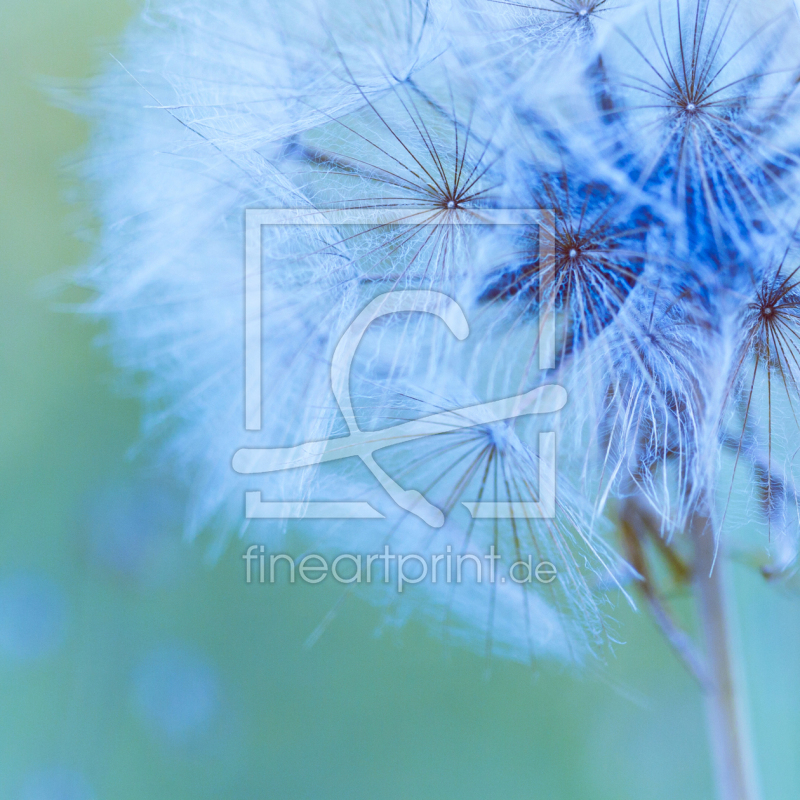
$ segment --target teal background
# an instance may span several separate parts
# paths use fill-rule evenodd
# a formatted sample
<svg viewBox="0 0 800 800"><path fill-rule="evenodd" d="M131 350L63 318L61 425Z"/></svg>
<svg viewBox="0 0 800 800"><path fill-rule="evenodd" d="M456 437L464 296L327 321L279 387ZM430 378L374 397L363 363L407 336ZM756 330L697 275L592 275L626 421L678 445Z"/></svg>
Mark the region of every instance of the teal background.
<svg viewBox="0 0 800 800"><path fill-rule="evenodd" d="M87 141L86 122L51 105L39 87L43 78L83 79L112 63L107 55L135 9L120 0L6 0L0 8L0 454L0 797L42 800L169 800L217 798L337 798L381 800L460 798L706 799L713 796L700 694L644 615L617 608L622 638L606 668L577 678L545 663L536 669L484 658L446 645L414 624L376 636L381 612L359 601L349 601L313 648L303 644L339 597L335 586L245 586L238 543L213 567L204 561L204 543L185 543L180 536L180 497L147 472L147 458L128 458L139 437L139 406L114 390L114 372L104 351L93 344L101 328L57 309L52 280L87 260L90 250L74 234L87 224L64 197L71 183L62 167ZM789 590L776 590L742 569L736 572L742 643L762 783L768 800L800 797L800 604Z"/></svg>

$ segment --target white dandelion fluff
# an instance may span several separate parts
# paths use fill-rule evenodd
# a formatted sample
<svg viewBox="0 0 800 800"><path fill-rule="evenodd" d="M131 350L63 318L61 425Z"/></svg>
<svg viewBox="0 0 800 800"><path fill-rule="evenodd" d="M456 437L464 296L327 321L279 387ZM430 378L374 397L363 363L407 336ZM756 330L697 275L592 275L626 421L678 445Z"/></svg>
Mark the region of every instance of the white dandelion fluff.
<svg viewBox="0 0 800 800"><path fill-rule="evenodd" d="M525 660L548 656L579 664L614 641L612 610L619 597L640 595L675 650L710 693L717 753L725 753L739 797L754 797L742 738L731 735L741 711L724 691L732 658L723 614L723 569L734 481L746 488L758 524L747 543L763 575L775 581L795 573L800 529L795 475L800 327L796 254L799 198L797 11L790 5L703 0L649 0L643 3L501 0L272 3L226 2L156 5L129 32L121 58L93 85L89 111L97 119L87 167L102 227L96 262L81 277L96 293L85 310L106 320L114 357L147 402L146 428L192 489L188 531L236 531L249 480L230 468L238 448L290 447L363 433L389 438L412 422L512 397L546 382L566 387L570 404L550 420L524 415L447 429L350 464L271 475L260 485L281 498L311 501L321 490L336 498L355 488L385 516L385 540L419 558L443 551L480 560L489 546L556 565L558 581L538 586L475 583L455 587L414 579L412 591L372 595L403 619L410 608L485 651ZM262 355L263 426L244 431L244 213L247 208L287 209L310 225L263 225L258 345ZM464 311L464 335L410 309L371 321L352 357L347 410L340 407L330 368L342 336L376 297L406 291L436 293ZM469 512L483 501L509 509L536 502L544 469L536 438L545 430L558 436L558 501L552 519L512 513L490 521ZM705 636L704 654L674 620L665 579L693 586ZM369 525L296 523L297 531L330 551L364 535ZM401 485L405 497L425 498L428 519L411 503L395 508L386 486ZM540 356L554 342L554 360Z"/></svg>

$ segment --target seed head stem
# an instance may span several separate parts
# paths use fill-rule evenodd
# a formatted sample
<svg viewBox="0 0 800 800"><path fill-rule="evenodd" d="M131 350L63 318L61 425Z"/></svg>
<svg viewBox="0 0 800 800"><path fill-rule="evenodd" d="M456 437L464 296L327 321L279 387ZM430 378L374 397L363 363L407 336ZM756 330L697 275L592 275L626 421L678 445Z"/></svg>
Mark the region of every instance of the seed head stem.
<svg viewBox="0 0 800 800"><path fill-rule="evenodd" d="M743 679L732 634L733 604L725 574L725 561L717 546L711 521L705 513L698 511L691 520L690 531L694 546L694 589L707 663L708 684L705 690L705 705L718 800L760 800L746 710Z"/></svg>

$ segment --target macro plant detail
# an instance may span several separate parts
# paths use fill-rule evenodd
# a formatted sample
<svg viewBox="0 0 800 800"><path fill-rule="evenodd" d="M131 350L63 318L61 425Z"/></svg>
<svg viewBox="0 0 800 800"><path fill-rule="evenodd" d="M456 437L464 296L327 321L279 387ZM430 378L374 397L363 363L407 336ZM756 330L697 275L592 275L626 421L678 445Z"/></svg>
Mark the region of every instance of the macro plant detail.
<svg viewBox="0 0 800 800"><path fill-rule="evenodd" d="M645 0L636 3L479 0L225 3L156 3L128 33L123 54L94 84L82 109L96 120L86 176L102 226L95 261L79 278L95 292L84 311L108 321L111 351L147 402L146 433L192 489L188 533L215 536L211 551L218 558L240 521L244 480L229 467L238 447L285 447L341 434L347 430L332 395L328 366L344 330L371 300L389 291L427 290L446 294L464 308L472 332L458 342L437 321L410 314L380 321L366 334L353 370L353 410L362 429L379 430L428 414L497 399L549 382L566 386L571 401L553 422L528 417L451 431L380 456L398 478L431 498L447 519L437 531L398 508L387 511L386 538L409 551L532 552L558 566L560 579L547 587L418 585L408 598L363 593L403 619L410 609L491 657L554 658L580 669L606 659L621 635L612 614L618 602L644 606L705 694L719 800L759 798L736 653L726 564L734 553L771 581L790 585L797 570L800 512L795 484L800 370L800 109L798 103L800 21L794 6L707 0ZM247 208L288 209L320 219L320 225L266 226L262 232L262 332L265 420L259 431L243 431L242 289L243 218ZM535 443L548 424L558 433L558 501L555 519L476 519L463 509L464 502L534 500L541 466ZM313 492L376 491L356 468L264 478L274 495L309 498ZM317 526L298 521L300 535L329 548L367 539L370 524ZM540 319L555 319L555 363L539 370ZM523 225L494 224L489 211L546 210ZM381 223L328 221L340 210L395 215ZM669 598L676 592L693 597L697 621L681 621ZM285 528L266 522L265 534L280 538Z"/></svg>

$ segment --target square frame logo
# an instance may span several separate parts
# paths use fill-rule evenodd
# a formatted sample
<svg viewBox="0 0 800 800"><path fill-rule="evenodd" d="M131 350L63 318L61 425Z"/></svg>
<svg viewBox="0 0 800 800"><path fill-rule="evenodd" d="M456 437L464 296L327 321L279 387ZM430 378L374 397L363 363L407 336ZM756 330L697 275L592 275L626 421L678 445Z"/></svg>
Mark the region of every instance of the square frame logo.
<svg viewBox="0 0 800 800"><path fill-rule="evenodd" d="M350 398L350 368L359 344L371 323L380 317L403 312L427 313L440 318L458 340L463 341L469 334L469 323L457 302L445 294L431 290L396 290L374 297L349 325L337 344L331 362L331 389L349 429L347 435L285 448L240 448L234 455L232 464L235 472L246 475L270 473L349 458L360 458L396 505L436 528L444 525L444 514L416 490L403 488L376 463L374 453L383 448L450 431L494 423L526 415L555 413L567 403L567 391L559 384L545 384L518 395L441 412L390 427L391 438L384 431L362 431L358 426ZM554 263L553 209L525 209L513 210L473 209L466 215L439 215L427 223L411 222L418 215L430 214L430 209L395 209L303 210L287 209L247 209L245 215L245 349L245 429L252 432L262 429L262 225L372 225L496 225L529 226L537 223L540 272L539 296L549 271L540 265ZM474 519L552 519L556 512L556 435L553 430L539 433L539 484L537 501L461 501ZM384 519L383 515L366 501L263 501L260 491L245 491L245 516L249 519ZM539 370L555 368L555 322L552 310L539 316Z"/></svg>

